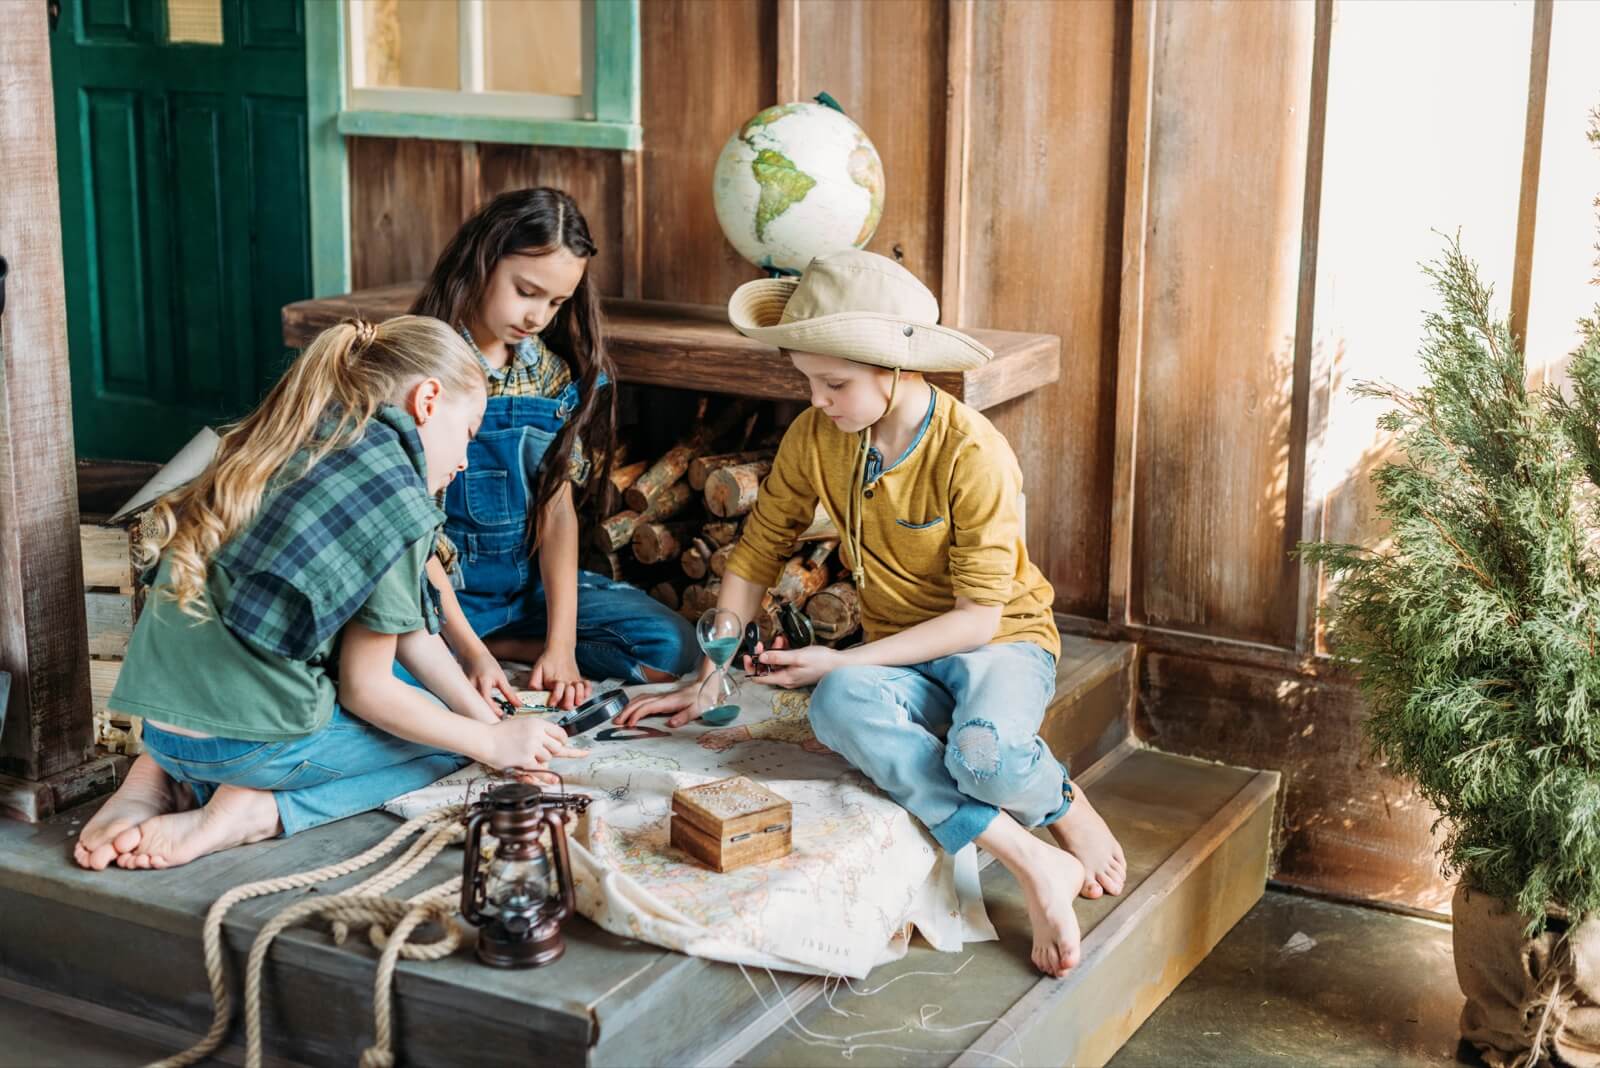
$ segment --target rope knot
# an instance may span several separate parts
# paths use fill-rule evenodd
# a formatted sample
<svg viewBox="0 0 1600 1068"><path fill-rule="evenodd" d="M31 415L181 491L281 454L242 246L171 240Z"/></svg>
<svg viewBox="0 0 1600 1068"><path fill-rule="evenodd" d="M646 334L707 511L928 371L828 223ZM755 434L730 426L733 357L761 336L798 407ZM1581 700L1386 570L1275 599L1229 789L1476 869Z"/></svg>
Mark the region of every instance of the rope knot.
<svg viewBox="0 0 1600 1068"><path fill-rule="evenodd" d="M360 1068L395 1068L396 1058L392 1051L374 1046L364 1051L359 1061Z"/></svg>

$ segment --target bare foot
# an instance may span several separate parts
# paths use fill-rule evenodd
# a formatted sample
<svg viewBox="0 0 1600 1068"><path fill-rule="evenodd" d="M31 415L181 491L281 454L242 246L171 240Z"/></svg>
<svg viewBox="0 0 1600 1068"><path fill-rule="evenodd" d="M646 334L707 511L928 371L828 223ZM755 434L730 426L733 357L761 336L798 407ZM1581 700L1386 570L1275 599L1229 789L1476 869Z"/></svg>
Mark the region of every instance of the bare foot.
<svg viewBox="0 0 1600 1068"><path fill-rule="evenodd" d="M74 859L82 867L93 870L103 870L112 862L138 844L137 828L150 819L169 813L182 811L193 806L193 796L189 788L172 780L148 754L141 754L130 768L123 783L90 820L80 833L74 847Z"/></svg>
<svg viewBox="0 0 1600 1068"><path fill-rule="evenodd" d="M1126 881L1127 867L1122 847L1081 789L1075 788L1075 796L1066 813L1047 828L1061 849L1075 856L1081 863L1085 873L1082 884L1082 896L1092 899L1101 897L1103 893L1120 894Z"/></svg>
<svg viewBox="0 0 1600 1068"><path fill-rule="evenodd" d="M1080 859L1039 839L1002 810L974 842L998 860L1015 876L1025 896L1033 939L1031 959L1040 972L1059 979L1078 964L1080 953L1080 931L1073 907L1086 875Z"/></svg>
<svg viewBox="0 0 1600 1068"><path fill-rule="evenodd" d="M119 866L132 869L163 869L181 865L213 852L275 836L280 829L277 805L271 792L232 786L220 786L204 807L157 816L147 820L129 833L138 835L133 848L116 856Z"/></svg>
<svg viewBox="0 0 1600 1068"><path fill-rule="evenodd" d="M1056 978L1062 977L1080 962L1080 930L1073 908L1077 896L1076 889L1085 879L1083 865L1073 854L1052 848L1040 841L1037 853L1015 871L1027 904L1033 938L1031 959L1040 972Z"/></svg>

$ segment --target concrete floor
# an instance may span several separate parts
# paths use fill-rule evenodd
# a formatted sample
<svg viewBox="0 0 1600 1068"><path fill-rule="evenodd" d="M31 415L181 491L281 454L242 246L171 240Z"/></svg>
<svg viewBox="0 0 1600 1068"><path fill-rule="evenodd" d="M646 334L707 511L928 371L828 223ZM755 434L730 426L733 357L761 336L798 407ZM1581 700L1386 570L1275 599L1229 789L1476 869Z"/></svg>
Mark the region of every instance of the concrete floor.
<svg viewBox="0 0 1600 1068"><path fill-rule="evenodd" d="M1109 1068L1183 1065L1187 1068L1249 1068L1260 1065L1314 1065L1320 1068L1416 1067L1457 1064L1457 1022L1462 1002L1453 967L1450 929L1447 925L1270 890L1111 1061ZM1460 1063L1480 1064L1474 1056Z"/></svg>
<svg viewBox="0 0 1600 1068"><path fill-rule="evenodd" d="M1449 928L1440 924L1270 891L1132 1038L1109 1067L1250 1068L1257 1065L1314 1065L1322 1068L1416 1067L1458 1064L1456 1023L1461 1003L1453 971ZM94 1068L141 1064L174 1050L0 998L0 1068Z"/></svg>

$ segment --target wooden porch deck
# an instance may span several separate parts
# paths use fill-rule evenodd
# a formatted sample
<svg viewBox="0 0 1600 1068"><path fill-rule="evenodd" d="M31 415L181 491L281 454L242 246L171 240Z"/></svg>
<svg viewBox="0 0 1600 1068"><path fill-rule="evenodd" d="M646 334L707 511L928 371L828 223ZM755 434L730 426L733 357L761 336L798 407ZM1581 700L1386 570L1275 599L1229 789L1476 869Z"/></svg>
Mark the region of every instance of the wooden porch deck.
<svg viewBox="0 0 1600 1068"><path fill-rule="evenodd" d="M1014 880L997 864L984 871L985 896L1002 939L946 956L917 941L908 957L873 973L872 988L912 971L948 972L968 960L958 979L909 979L867 999L836 992L834 1004L866 1015L849 1021L845 1033L898 1025L931 1001L947 1005L942 1025L994 1017L1005 1022L948 1036L918 1035L897 1044L927 1048L916 1056L864 1048L854 1059L867 1064L990 1063L992 1052L1021 1063L1097 1063L1107 1058L1264 890L1276 777L1135 749L1126 738L1132 647L1076 639L1064 655L1047 735L1072 761L1129 854L1131 882L1121 898L1081 903L1086 962L1066 981L1042 980L1028 962L1027 914ZM685 1064L788 1065L837 1061L838 1050L798 1040L789 1012L820 1033L841 1033L840 1020L825 1015L818 978L750 972L613 936L579 919L568 926L568 955L552 968L505 973L482 967L464 950L441 962L400 964L396 978L397 1048L406 1064ZM0 821L0 945L0 987L13 996L30 993L76 1014L174 1047L206 1029L211 1014L199 939L204 912L221 893L240 883L316 866L373 844L396 824L386 815L368 814L286 840L263 842L168 872L82 871L70 862L71 840L93 810L86 805L35 825ZM376 951L364 942L336 946L324 929L286 931L269 956L264 1017L268 1054L301 1064L348 1063L372 1040L371 997ZM241 904L225 926L236 978L249 944L273 914L304 895L301 890ZM436 884L457 870L459 854L450 849L399 894Z"/></svg>

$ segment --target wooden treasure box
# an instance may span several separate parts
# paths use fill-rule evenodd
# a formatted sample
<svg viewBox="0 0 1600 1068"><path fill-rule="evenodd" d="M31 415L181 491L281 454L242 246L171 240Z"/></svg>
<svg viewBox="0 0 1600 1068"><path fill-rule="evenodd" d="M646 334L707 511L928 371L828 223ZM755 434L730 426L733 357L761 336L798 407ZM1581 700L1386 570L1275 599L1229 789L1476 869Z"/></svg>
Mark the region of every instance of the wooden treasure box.
<svg viewBox="0 0 1600 1068"><path fill-rule="evenodd" d="M736 776L674 791L672 798L671 844L721 873L787 855L792 849L792 812L790 802L746 777Z"/></svg>

